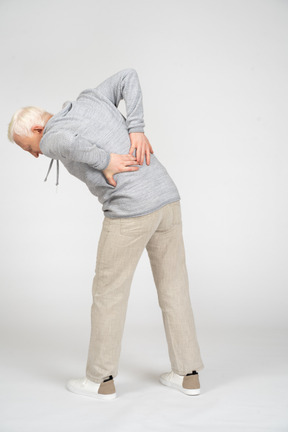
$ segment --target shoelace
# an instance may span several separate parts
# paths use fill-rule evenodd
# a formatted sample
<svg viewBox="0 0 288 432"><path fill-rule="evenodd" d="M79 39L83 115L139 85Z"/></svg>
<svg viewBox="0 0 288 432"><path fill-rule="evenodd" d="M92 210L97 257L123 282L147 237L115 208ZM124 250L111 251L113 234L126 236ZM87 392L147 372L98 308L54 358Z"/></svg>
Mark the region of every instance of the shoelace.
<svg viewBox="0 0 288 432"><path fill-rule="evenodd" d="M57 163L56 167L57 165L56 181L56 186L58 186L59 182L59 161L57 158L56 163ZM44 180L45 181L47 181L48 176L52 167L54 160L55 159L51 159L50 164L48 170L48 171Z"/></svg>

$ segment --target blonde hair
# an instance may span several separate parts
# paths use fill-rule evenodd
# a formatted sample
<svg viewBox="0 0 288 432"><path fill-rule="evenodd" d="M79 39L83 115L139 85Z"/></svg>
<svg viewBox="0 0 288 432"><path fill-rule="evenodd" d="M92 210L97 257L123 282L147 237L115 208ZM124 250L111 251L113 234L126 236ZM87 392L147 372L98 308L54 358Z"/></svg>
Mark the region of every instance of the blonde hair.
<svg viewBox="0 0 288 432"><path fill-rule="evenodd" d="M27 106L16 111L13 116L9 124L8 129L8 139L12 142L14 142L13 134L15 133L21 136L31 136L32 134L31 128L36 125L45 126L47 116L50 116L51 114L44 110L38 107L32 106Z"/></svg>

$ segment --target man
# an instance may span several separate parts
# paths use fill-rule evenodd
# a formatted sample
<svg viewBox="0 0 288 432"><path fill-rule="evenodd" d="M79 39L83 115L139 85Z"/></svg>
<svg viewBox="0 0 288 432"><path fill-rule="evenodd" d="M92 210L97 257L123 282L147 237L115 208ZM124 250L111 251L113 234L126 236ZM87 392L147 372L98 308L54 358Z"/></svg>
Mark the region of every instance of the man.
<svg viewBox="0 0 288 432"><path fill-rule="evenodd" d="M112 399L116 397L114 379L118 373L118 366L130 287L134 272L143 250L147 248L162 313L172 371L160 375L160 383L179 390L188 395L198 395L200 391L198 371L204 367L202 362L196 334L191 304L182 233L182 224L179 192L166 170L153 153L151 145L144 132L142 93L137 72L132 68L126 68L108 78L95 88L84 90L75 101L66 102L61 111L54 115L35 107L27 107L15 113L9 125L8 138L37 158L40 153L52 158L49 170L54 159L62 162L69 172L84 182L101 203L104 214L103 224L98 246L96 267L92 290L93 298L91 310L91 335L86 370L86 377L69 381L66 386L71 392L103 399ZM126 119L119 110L118 105L123 98L126 106Z"/></svg>

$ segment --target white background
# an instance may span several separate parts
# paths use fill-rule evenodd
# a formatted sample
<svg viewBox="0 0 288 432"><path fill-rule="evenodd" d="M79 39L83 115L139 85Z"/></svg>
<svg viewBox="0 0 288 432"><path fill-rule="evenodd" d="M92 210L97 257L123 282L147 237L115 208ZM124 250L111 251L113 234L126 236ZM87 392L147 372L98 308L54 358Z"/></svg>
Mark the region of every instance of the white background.
<svg viewBox="0 0 288 432"><path fill-rule="evenodd" d="M8 391L12 383L18 388L17 376L37 382L36 368L43 379L49 375L49 357L54 358L53 376L57 385L67 370L79 375L84 373L89 340L91 293L97 246L103 217L101 206L85 185L74 177L60 164L60 184L56 193L56 169L54 165L47 182L43 183L50 160L42 155L38 160L8 141L7 128L14 111L22 106L37 105L53 113L59 111L66 100L74 100L83 89L96 86L109 76L126 67L137 69L143 94L145 132L157 156L165 166L178 187L181 197L183 228L192 302L205 368L202 374L207 394L214 377L221 368L224 380L229 352L240 353L233 360L234 371L250 366L254 355L261 352L254 366L263 366L263 388L266 370L282 370L275 409L288 398L282 394L287 374L287 296L287 185L287 151L288 2L283 0L152 0L96 0L68 1L0 0L1 108L1 171L1 326L3 331L4 367ZM142 367L149 371L162 354L168 368L169 364L161 314L146 251L138 264L131 290L125 328L120 369L128 374L152 350ZM246 430L258 430L263 421L268 431L288 430L285 408L268 419L271 401L259 402L259 382L249 406L260 404L264 410ZM27 424L20 429L12 410L18 397L11 391L3 431L36 430L42 422L31 423L33 402L25 408ZM198 427L218 426L222 432L226 427L214 421L208 405L203 404ZM175 427L177 418L187 418L186 427L193 425L188 411L179 413L174 398L175 416L165 428ZM240 427L235 401L227 431ZM71 430L65 422L56 429L57 419L50 415L51 426L56 430ZM238 387L223 388L228 401ZM127 424L115 423L119 430L127 430L131 417L127 414ZM252 339L246 339L253 334L262 344L258 352ZM147 424L143 430L160 430L160 424L154 429ZM78 417L72 421L79 427L84 427ZM38 392L30 389L32 401ZM276 391L273 377L270 392ZM222 380L213 383L218 390ZM159 362L159 373L166 366ZM120 108L125 114L125 105L121 102ZM137 386L137 372L132 385Z"/></svg>

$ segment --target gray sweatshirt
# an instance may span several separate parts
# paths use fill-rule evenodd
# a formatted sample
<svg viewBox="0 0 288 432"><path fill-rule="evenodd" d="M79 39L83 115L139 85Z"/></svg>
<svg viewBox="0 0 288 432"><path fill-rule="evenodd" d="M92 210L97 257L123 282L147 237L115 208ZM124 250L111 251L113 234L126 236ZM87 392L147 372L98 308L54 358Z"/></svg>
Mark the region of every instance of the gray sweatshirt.
<svg viewBox="0 0 288 432"><path fill-rule="evenodd" d="M60 160L69 172L85 183L91 192L98 198L105 216L112 218L121 217L135 217L150 213L169 203L179 200L180 196L176 186L164 167L154 154L150 154L150 165L143 163L137 171L117 173L113 176L117 183L116 187L109 184L102 171L109 165L110 153L128 154L131 144L129 133L134 132L144 132L142 93L137 72L132 68L126 68L113 75L96 87L84 90L75 101L69 101L65 103L61 111L51 117L46 124L40 144L41 153L53 159ZM126 107L126 119L118 108L119 102L124 99Z"/></svg>

